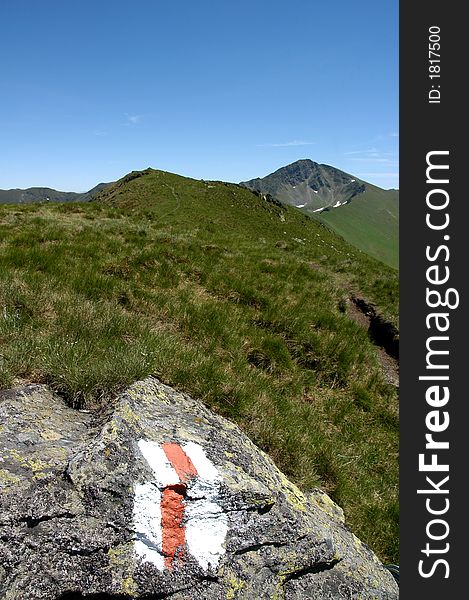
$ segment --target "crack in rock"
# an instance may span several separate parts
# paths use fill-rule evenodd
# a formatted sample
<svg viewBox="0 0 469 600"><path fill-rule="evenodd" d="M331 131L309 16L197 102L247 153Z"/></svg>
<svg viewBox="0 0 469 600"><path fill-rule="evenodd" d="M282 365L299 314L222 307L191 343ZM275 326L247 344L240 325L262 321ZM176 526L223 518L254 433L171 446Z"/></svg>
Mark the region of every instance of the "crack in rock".
<svg viewBox="0 0 469 600"><path fill-rule="evenodd" d="M235 555L242 555L251 552L257 552L265 547L272 547L279 548L284 547L289 545L285 542L267 541L268 542L263 542L244 547L239 549L234 552Z"/></svg>
<svg viewBox="0 0 469 600"><path fill-rule="evenodd" d="M76 517L76 515L72 513L68 512L63 512L65 513L61 513L50 515L46 515L39 517L26 516L19 519L18 518L18 522L22 523L26 523L28 528L32 528L36 527L41 523L54 520L63 518L72 519Z"/></svg>
<svg viewBox="0 0 469 600"><path fill-rule="evenodd" d="M299 579L304 576L310 574L315 574L331 570L344 559L336 559L331 561L317 563L291 572L285 575L283 581L283 585L290 581Z"/></svg>

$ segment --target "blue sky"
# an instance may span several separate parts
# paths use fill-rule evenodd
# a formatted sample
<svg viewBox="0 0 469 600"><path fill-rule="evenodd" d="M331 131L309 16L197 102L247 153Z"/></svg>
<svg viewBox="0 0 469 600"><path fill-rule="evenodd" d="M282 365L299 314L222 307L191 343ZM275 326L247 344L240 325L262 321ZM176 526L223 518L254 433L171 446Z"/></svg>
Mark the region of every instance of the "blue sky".
<svg viewBox="0 0 469 600"><path fill-rule="evenodd" d="M112 181L132 170L150 166L196 178L238 181L265 175L302 157L335 166L382 187L398 187L398 0L340 0L333 2L310 0L191 1L159 0L10 0L0 4L2 70L0 74L0 189L44 185L62 190L85 191L101 181Z"/></svg>

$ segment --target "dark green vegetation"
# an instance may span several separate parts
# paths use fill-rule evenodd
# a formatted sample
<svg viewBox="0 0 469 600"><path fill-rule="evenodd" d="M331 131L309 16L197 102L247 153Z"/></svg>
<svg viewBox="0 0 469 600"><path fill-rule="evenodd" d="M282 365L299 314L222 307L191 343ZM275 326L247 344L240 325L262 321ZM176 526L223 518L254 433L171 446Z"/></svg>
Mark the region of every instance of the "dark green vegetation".
<svg viewBox="0 0 469 600"><path fill-rule="evenodd" d="M100 183L89 191L84 193L66 192L60 191L50 188L35 187L24 189L20 189L0 190L0 204L27 204L39 202L65 202L88 201L92 200L95 195L108 184L104 183Z"/></svg>
<svg viewBox="0 0 469 600"><path fill-rule="evenodd" d="M365 330L347 316L348 297L359 291L390 321L397 324L397 273L347 244L326 227L297 210L264 200L237 185L197 181L154 170L131 174L102 191L95 202L0 207L0 385L8 388L16 378L46 382L63 394L71 405L93 407L108 402L118 388L151 373L200 399L215 410L235 420L256 443L273 457L279 467L305 490L321 485L345 510L350 527L386 561L397 561L398 527L398 406L396 389L385 382L375 348Z"/></svg>
<svg viewBox="0 0 469 600"><path fill-rule="evenodd" d="M282 202L294 206L324 222L350 243L377 259L394 268L398 268L398 241L399 195L397 190L384 190L333 167L316 163L308 159L303 159L284 167L265 177L243 182L242 185L265 194L270 194Z"/></svg>

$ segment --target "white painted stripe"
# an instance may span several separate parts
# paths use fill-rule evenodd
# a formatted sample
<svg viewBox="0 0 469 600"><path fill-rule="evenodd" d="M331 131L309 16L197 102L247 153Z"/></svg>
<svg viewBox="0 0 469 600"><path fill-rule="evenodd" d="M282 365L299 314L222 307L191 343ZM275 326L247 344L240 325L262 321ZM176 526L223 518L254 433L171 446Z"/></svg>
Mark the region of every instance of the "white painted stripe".
<svg viewBox="0 0 469 600"><path fill-rule="evenodd" d="M183 449L194 465L198 473L198 477L189 482L188 493L187 491L189 501L186 506L186 539L189 552L198 562L204 570L217 566L221 557L225 552L224 543L228 529L228 518L218 503L219 489L222 478L214 464L208 459L202 446L191 441L183 445Z"/></svg>
<svg viewBox="0 0 469 600"><path fill-rule="evenodd" d="M206 570L210 567L216 567L225 551L224 544L228 529L228 518L219 505L208 498L204 498L188 503L186 509L186 540L188 548L190 554L195 557L201 567Z"/></svg>
<svg viewBox="0 0 469 600"><path fill-rule="evenodd" d="M144 560L153 564L160 570L164 570L164 558L162 551L161 506L161 489L169 485L179 483L179 478L160 445L152 441L140 440L138 445L141 452L154 474L154 480L141 484L137 484L135 488L133 516L134 528L137 538L134 544L136 554Z"/></svg>
<svg viewBox="0 0 469 600"><path fill-rule="evenodd" d="M135 488L133 515L134 528L137 538L134 545L136 554L144 560L153 563L161 572L164 568L164 558L162 554L161 508L160 503L161 493L157 486L150 482L143 484L137 484Z"/></svg>
<svg viewBox="0 0 469 600"><path fill-rule="evenodd" d="M179 477L160 445L152 441L141 440L137 443L142 454L155 475L158 485L162 488L166 487L170 485L174 485L180 482Z"/></svg>
<svg viewBox="0 0 469 600"><path fill-rule="evenodd" d="M183 450L191 460L197 471L199 478L204 480L207 482L213 482L220 481L220 475L218 471L211 461L207 457L204 450L200 445L193 442L188 442L182 446Z"/></svg>
<svg viewBox="0 0 469 600"><path fill-rule="evenodd" d="M164 569L164 559L163 555L159 552L149 547L139 540L136 540L134 544L134 548L137 555L145 562L149 562L155 565L158 570L163 571Z"/></svg>

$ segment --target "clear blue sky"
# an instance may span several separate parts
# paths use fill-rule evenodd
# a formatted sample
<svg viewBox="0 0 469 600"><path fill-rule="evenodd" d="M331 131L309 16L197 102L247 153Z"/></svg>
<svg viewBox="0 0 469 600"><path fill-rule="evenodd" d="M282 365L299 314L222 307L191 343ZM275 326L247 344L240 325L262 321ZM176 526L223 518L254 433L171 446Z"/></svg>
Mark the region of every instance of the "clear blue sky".
<svg viewBox="0 0 469 600"><path fill-rule="evenodd" d="M0 189L44 185L62 190L85 191L101 181L112 181L132 170L150 166L197 178L237 181L265 175L302 157L335 166L383 187L398 187L398 0L289 0L133 0L6 0L0 3L0 54L3 61L0 76Z"/></svg>

